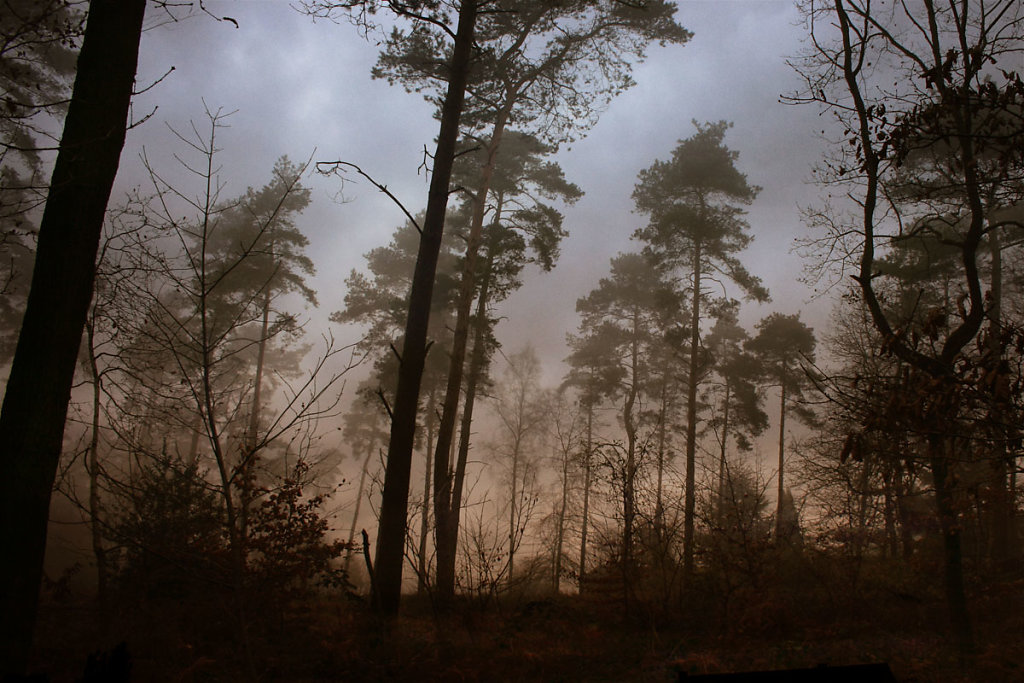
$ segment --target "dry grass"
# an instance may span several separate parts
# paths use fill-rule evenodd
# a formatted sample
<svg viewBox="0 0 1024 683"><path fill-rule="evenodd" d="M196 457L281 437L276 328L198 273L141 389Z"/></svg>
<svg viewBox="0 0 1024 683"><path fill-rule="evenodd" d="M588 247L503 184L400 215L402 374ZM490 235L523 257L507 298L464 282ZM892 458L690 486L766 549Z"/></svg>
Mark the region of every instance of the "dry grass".
<svg viewBox="0 0 1024 683"><path fill-rule="evenodd" d="M970 671L965 671L945 634L940 603L901 605L899 600L864 602L848 613L829 613L827 605L796 601L777 595L735 611L735 629L718 627L699 603L676 613L634 603L626 619L620 606L568 596L530 602L510 601L485 609L465 603L440 616L425 600L407 598L402 617L388 625L377 620L362 603L328 596L292 604L287 610L261 612L258 605L250 605L247 644L238 637L238 623L225 602L210 597L200 602L164 600L115 611L104 627L93 608L76 602L46 602L39 626L36 670L49 674L53 683L74 682L88 653L127 641L136 681L674 681L679 671L709 673L888 661L899 680L944 683L1021 680L1024 676L1024 592L1021 582L1007 582L976 597L974 604L979 651Z"/></svg>

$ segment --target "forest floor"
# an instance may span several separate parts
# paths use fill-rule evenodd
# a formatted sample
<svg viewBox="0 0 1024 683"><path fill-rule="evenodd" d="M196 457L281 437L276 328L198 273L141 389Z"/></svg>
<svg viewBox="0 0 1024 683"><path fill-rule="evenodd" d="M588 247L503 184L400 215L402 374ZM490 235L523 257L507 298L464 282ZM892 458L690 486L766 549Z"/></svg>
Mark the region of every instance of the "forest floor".
<svg viewBox="0 0 1024 683"><path fill-rule="evenodd" d="M798 602L773 606L746 604L732 615L728 629L695 607L684 614L634 604L627 615L622 604L603 604L573 596L502 602L484 607L467 603L441 616L424 599L408 598L401 617L387 627L377 621L362 602L337 597L294 603L282 610L251 603L245 636L225 605L214 600L200 607L166 600L118 610L101 626L93 606L71 600L44 602L38 630L35 671L47 674L53 683L77 681L88 653L126 642L132 661L132 681L595 681L674 682L681 672L698 674L886 662L901 682L1024 681L1024 581L1008 581L972 598L977 654L965 669L947 629L941 600L917 601L894 595L883 604L861 599L834 613Z"/></svg>

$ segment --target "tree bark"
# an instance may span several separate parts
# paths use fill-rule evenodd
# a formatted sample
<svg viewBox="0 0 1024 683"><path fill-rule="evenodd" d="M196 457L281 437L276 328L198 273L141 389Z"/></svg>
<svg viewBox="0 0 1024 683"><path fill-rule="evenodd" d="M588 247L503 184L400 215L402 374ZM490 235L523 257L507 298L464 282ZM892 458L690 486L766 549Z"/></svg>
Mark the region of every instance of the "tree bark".
<svg viewBox="0 0 1024 683"><path fill-rule="evenodd" d="M561 498L557 520L556 541L555 554L553 560L553 588L556 595L560 592L560 580L562 569L562 558L563 552L565 523L567 508L569 481L568 483L569 467L568 453L562 452Z"/></svg>
<svg viewBox="0 0 1024 683"><path fill-rule="evenodd" d="M622 552L624 580L624 590L629 593L630 570L633 559L633 532L635 513L635 485L637 432L633 412L639 391L639 342L640 326L639 313L634 311L633 322L633 339L631 353L631 383L623 408L623 421L627 442L626 461L623 482L623 548Z"/></svg>
<svg viewBox="0 0 1024 683"><path fill-rule="evenodd" d="M63 431L76 361L95 278L95 261L105 212L124 142L145 7L145 0L91 0L75 82L41 223L32 284L0 417L0 545L6 556L0 567L0 615L0 675L25 673L31 647L45 550L50 496L61 451Z"/></svg>
<svg viewBox="0 0 1024 683"><path fill-rule="evenodd" d="M473 36L477 13L476 0L465 0L460 7L457 31L450 62L448 87L442 107L440 129L435 154L427 205L410 295L399 373L382 497L373 584L373 604L384 616L397 616L401 594L411 465L420 387L427 348L426 342L433 288L449 194L449 186L465 93L472 57Z"/></svg>
<svg viewBox="0 0 1024 683"><path fill-rule="evenodd" d="M662 383L660 401L658 433L657 474L657 480L655 514L655 530L660 542L664 532L663 479L664 475L666 440L667 398L668 376L665 372L662 377Z"/></svg>
<svg viewBox="0 0 1024 683"><path fill-rule="evenodd" d="M778 446L778 472L777 503L775 533L776 541L781 540L783 531L782 524L784 493L784 457L785 435L786 397L786 390L785 377L781 377L780 404L780 421L779 426L780 432Z"/></svg>
<svg viewBox="0 0 1024 683"><path fill-rule="evenodd" d="M720 447L717 492L716 519L719 527L723 527L725 518L725 496L727 461L727 444L729 423L730 401L731 386L726 379L725 388L725 395L723 413L723 422Z"/></svg>
<svg viewBox="0 0 1024 683"><path fill-rule="evenodd" d="M593 425L593 404L588 399L587 406L586 444L584 468L584 494L581 527L581 537L579 571L579 593L583 595L586 577L587 545L591 481L592 471Z"/></svg>
<svg viewBox="0 0 1024 683"><path fill-rule="evenodd" d="M458 530L460 523L463 489L472 431L472 422L478 385L487 361L486 346L487 323L486 319L493 265L495 254L489 253L488 262L478 297L477 308L477 324L472 352L460 427L460 437L454 471L444 523L435 521L436 528L437 591L441 601L447 600L454 596Z"/></svg>
<svg viewBox="0 0 1024 683"><path fill-rule="evenodd" d="M91 537L97 572L97 599L101 612L105 613L107 605L107 566L102 529L100 490L99 440L100 422L100 405L102 388L96 353L93 322L87 319L86 327L89 367L92 380L92 413L90 443L88 453L89 499L89 510Z"/></svg>
<svg viewBox="0 0 1024 683"><path fill-rule="evenodd" d="M434 461L436 543L439 549L437 584L442 598L454 595L454 559L457 541L460 500L456 501L454 494L453 470L450 459L460 394L462 389L471 315L476 282L476 276L486 203L496 163L498 150L510 109L509 104L499 111L487 150L487 160L481 171L481 177L475 193L465 256L462 269L447 382L435 448ZM463 412L463 434L468 434L468 427L465 406Z"/></svg>
<svg viewBox="0 0 1024 683"><path fill-rule="evenodd" d="M1000 390L1003 378L1004 352L1002 337L1002 253L998 230L992 230L988 236L991 258L991 275L988 340L989 372L993 378L991 405L989 416L990 427L993 431L991 462L992 475L988 487L991 510L991 537L990 560L997 571L1006 568L1010 556L1011 530L1013 510L1013 499L1009 494L1009 457L1007 443L1006 415Z"/></svg>
<svg viewBox="0 0 1024 683"><path fill-rule="evenodd" d="M418 571L417 594L423 594L427 587L427 574L428 570L427 547L429 528L430 497L432 477L432 461L435 436L435 390L431 389L427 403L427 415L424 422L427 435L427 441L425 451L425 467L423 493L423 499L421 509L421 523L418 553Z"/></svg>
<svg viewBox="0 0 1024 683"><path fill-rule="evenodd" d="M368 468L374 452L373 446L371 444L364 459L361 470L356 499L355 507L347 543L348 548L344 564L344 569L347 575L350 568L352 555L355 549L355 538L363 495L365 487L365 483L368 472Z"/></svg>
<svg viewBox="0 0 1024 683"><path fill-rule="evenodd" d="M691 308L690 354L687 393L686 471L685 486L684 533L684 581L688 586L693 574L694 565L695 471L696 441L696 424L699 351L699 337L702 252L701 244L698 240L694 245L693 262L693 294Z"/></svg>

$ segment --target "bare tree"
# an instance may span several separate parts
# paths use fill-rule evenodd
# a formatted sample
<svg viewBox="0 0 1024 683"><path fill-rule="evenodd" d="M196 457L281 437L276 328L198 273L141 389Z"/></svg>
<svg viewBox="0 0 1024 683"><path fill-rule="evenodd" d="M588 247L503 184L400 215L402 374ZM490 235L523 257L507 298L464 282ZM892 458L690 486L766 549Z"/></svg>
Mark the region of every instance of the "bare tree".
<svg viewBox="0 0 1024 683"><path fill-rule="evenodd" d="M931 471L944 546L945 590L952 626L962 652L972 652L974 644L966 596L959 513L954 501L958 449L964 446L954 430L964 413L967 387L962 380L963 353L981 332L988 308L979 269L985 235L1001 230L1004 224L991 220L1002 199L987 190L1004 175L997 169L1012 163L1021 148L1019 107L1005 105L1024 91L1019 74L990 67L993 62L1014 61L1024 49L1024 18L1020 4L1011 0L991 2L902 3L884 7L857 0L835 0L830 3L804 5L812 46L798 65L807 87L793 100L815 103L835 116L843 133L841 143L820 173L823 181L845 188L851 203L848 214L820 211L817 221L827 229L818 245L845 257L838 266L851 269L862 299L881 338L881 349L905 362L926 390L915 392L908 418L916 419ZM958 254L956 305L937 308L925 340L905 333L900 311L887 307L881 293L890 278L879 267L880 257L899 240L918 234L948 241ZM934 160L915 193L895 191L906 162L921 153ZM941 191L929 190L929 178L940 180Z"/></svg>

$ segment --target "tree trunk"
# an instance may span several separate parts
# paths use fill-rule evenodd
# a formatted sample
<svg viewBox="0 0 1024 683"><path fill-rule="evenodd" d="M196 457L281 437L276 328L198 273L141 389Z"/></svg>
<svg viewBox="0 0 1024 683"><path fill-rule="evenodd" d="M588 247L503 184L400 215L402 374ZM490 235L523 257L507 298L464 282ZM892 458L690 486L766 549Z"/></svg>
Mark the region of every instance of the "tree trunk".
<svg viewBox="0 0 1024 683"><path fill-rule="evenodd" d="M991 277L988 339L989 371L994 377L989 415L989 422L993 431L991 461L991 480L987 487L990 506L991 532L990 560L997 571L1006 568L1010 555L1010 534L1013 500L1009 495L1008 458L1006 416L1003 406L1004 398L998 394L1004 378L1004 351L1002 337L1002 269L1001 246L997 229L989 232L989 242L991 257Z"/></svg>
<svg viewBox="0 0 1024 683"><path fill-rule="evenodd" d="M593 404L588 400L587 407L586 446L584 468L584 494L581 527L581 537L579 571L579 593L583 595L586 577L587 545L590 495L592 471L593 425Z"/></svg>
<svg viewBox="0 0 1024 683"><path fill-rule="evenodd" d="M631 382L623 409L623 421L627 442L626 461L623 482L623 548L622 552L624 579L624 589L628 594L630 577L629 572L633 558L633 532L635 512L635 485L637 432L633 412L639 391L639 346L640 322L638 313L634 313L633 324L633 340L631 354Z"/></svg>
<svg viewBox="0 0 1024 683"><path fill-rule="evenodd" d="M952 460L953 436L933 435L929 438L930 464L933 476L936 503L943 540L943 551L945 571L944 584L952 629L962 654L967 656L975 651L970 617L968 612L963 569L960 522L949 480L949 464Z"/></svg>
<svg viewBox="0 0 1024 683"><path fill-rule="evenodd" d="M477 324L472 352L460 427L460 437L449 501L443 526L436 522L437 592L442 602L453 598L455 587L455 570L463 488L472 432L472 422L478 385L487 361L486 347L486 334L488 330L487 313L494 254L489 252L488 261L478 297L476 318Z"/></svg>
<svg viewBox="0 0 1024 683"><path fill-rule="evenodd" d="M418 574L417 593L422 594L426 591L428 566L427 555L427 544L429 533L429 519L433 448L435 437L435 390L431 389L427 404L427 415L424 421L427 434L427 441L425 451L425 471L424 476L423 499L421 510L421 523L418 553Z"/></svg>
<svg viewBox="0 0 1024 683"><path fill-rule="evenodd" d="M481 171L481 176L475 195L456 308L456 319L445 395L435 448L434 463L436 543L443 556L438 558L438 583L442 599L454 594L454 558L458 532L458 510L462 502L454 500L453 490L454 484L450 456L463 379L470 324L486 204L496 163L498 150L510 109L508 105L499 111L487 150L487 160ZM445 574L440 574L443 561ZM463 408L463 424L467 411ZM451 565L451 577L449 581L449 565Z"/></svg>
<svg viewBox="0 0 1024 683"><path fill-rule="evenodd" d="M254 376L253 399L249 418L248 435L243 460L240 464L240 472L239 533L241 538L247 538L249 511L253 497L253 474L259 443L259 423L261 407L262 389L266 351L269 335L269 324L271 297L268 282L263 299L261 317L261 334L257 349L257 359Z"/></svg>
<svg viewBox="0 0 1024 683"><path fill-rule="evenodd" d="M102 612L106 612L107 582L107 568L102 529L100 491L99 487L100 471L98 448L99 444L101 385L100 375L97 362L93 324L92 320L87 320L86 327L89 367L92 380L92 410L91 433L88 454L89 496L89 507L91 538L97 573L97 601Z"/></svg>
<svg viewBox="0 0 1024 683"><path fill-rule="evenodd" d="M0 545L6 556L0 567L0 615L0 675L25 673L31 648L42 572L51 492L61 452L63 431L77 357L95 278L95 262L105 211L124 142L145 6L145 0L92 0L77 66L77 73L40 228L32 283L0 417Z"/></svg>
<svg viewBox="0 0 1024 683"><path fill-rule="evenodd" d="M663 479L665 462L667 402L668 375L663 374L660 401L658 433L657 474L657 483L655 513L655 529L658 539L662 538L664 531Z"/></svg>
<svg viewBox="0 0 1024 683"><path fill-rule="evenodd" d="M259 422L261 406L262 382L264 371L266 347L269 335L269 319L271 299L269 288L264 294L261 318L261 334L258 346L257 359L254 378L253 399L248 429L249 439L247 457L251 459L254 455L258 440Z"/></svg>
<svg viewBox="0 0 1024 683"><path fill-rule="evenodd" d="M731 384L726 380L723 414L723 422L720 445L720 451L717 488L717 498L716 515L717 523L720 528L724 526L725 514L725 497L727 461L727 445L729 422Z"/></svg>
<svg viewBox="0 0 1024 683"><path fill-rule="evenodd" d="M371 443L363 462L357 492L357 496L350 531L347 542L348 547L344 564L344 569L347 575L349 571L352 557L355 547L355 538L363 495L370 462L374 453L373 447Z"/></svg>
<svg viewBox="0 0 1024 683"><path fill-rule="evenodd" d="M517 438L513 447L512 458L510 513L509 542L507 572L507 580L510 585L513 581L514 565L517 532L518 526L516 513L517 509L516 502L520 449L519 442Z"/></svg>
<svg viewBox="0 0 1024 683"><path fill-rule="evenodd" d="M560 580L562 569L562 558L564 542L564 534L569 484L568 480L569 470L569 452L562 452L562 464L561 499L557 519L556 542L553 566L553 588L556 595L560 592Z"/></svg>
<svg viewBox="0 0 1024 683"><path fill-rule="evenodd" d="M785 435L786 397L786 387L785 378L783 377L781 382L780 399L780 414L778 452L778 472L777 503L775 533L776 540L778 541L782 539L783 530L782 525L784 494L784 457Z"/></svg>
<svg viewBox="0 0 1024 683"><path fill-rule="evenodd" d="M698 383L700 307L702 252L701 245L698 240L694 245L693 262L693 293L691 311L690 354L687 393L686 469L685 488L684 531L684 582L689 586L694 567L694 556L695 479L697 389Z"/></svg>
<svg viewBox="0 0 1024 683"><path fill-rule="evenodd" d="M449 185L472 54L473 36L477 13L477 1L467 0L461 4L457 31L450 62L448 87L441 111L441 124L435 154L427 207L412 284L401 359L382 498L373 585L373 605L385 616L397 616L401 595L407 520L410 474L420 387L427 347L426 342L432 293L449 195Z"/></svg>

